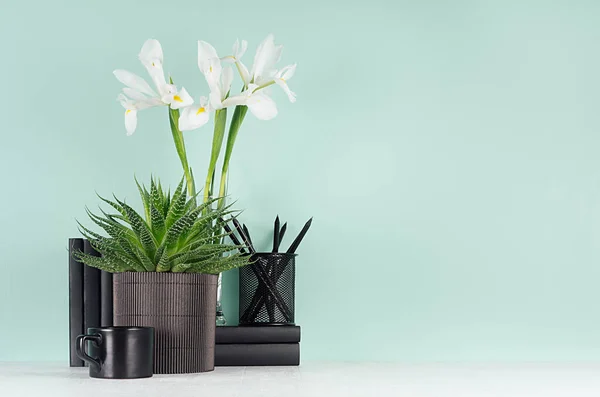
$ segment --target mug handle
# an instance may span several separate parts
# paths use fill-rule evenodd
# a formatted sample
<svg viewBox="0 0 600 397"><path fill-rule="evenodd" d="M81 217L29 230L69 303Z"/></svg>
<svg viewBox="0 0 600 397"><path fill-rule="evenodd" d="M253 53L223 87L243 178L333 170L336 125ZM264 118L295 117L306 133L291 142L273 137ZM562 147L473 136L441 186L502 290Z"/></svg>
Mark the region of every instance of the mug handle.
<svg viewBox="0 0 600 397"><path fill-rule="evenodd" d="M81 359L91 365L95 365L99 371L101 367L101 363L99 359L90 356L86 351L85 346L86 346L85 341L89 340L93 342L97 345L99 345L102 343L102 339L101 335L97 334L90 335L86 334L77 336L76 343L76 355Z"/></svg>

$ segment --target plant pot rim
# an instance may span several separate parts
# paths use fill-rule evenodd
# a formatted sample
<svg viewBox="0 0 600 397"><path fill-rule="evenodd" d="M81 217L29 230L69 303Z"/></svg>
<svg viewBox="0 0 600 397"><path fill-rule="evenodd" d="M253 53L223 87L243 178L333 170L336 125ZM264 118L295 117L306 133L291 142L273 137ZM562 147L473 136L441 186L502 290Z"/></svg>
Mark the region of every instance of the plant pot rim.
<svg viewBox="0 0 600 397"><path fill-rule="evenodd" d="M154 333L154 327L136 326L109 326L101 327L103 326L99 326L97 327L89 327L89 329L102 331L103 332L121 332L125 331L129 332L142 331L146 331L150 330Z"/></svg>
<svg viewBox="0 0 600 397"><path fill-rule="evenodd" d="M140 274L138 275L146 274L150 274L171 275L175 275L196 276L203 276L201 275L210 276L218 276L218 275L210 273L205 273L183 272L171 272L145 271L141 272L135 271L127 271L123 272L116 272L112 273L113 275L128 274Z"/></svg>

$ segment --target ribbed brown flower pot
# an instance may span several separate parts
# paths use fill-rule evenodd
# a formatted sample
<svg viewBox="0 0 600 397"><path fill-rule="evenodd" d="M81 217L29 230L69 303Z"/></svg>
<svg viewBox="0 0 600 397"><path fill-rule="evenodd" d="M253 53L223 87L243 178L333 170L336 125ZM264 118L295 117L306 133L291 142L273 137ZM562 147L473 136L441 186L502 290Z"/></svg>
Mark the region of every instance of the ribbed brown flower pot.
<svg viewBox="0 0 600 397"><path fill-rule="evenodd" d="M214 371L215 323L217 284L217 275L181 273L127 272L114 274L114 324L118 326L147 326L155 328L155 351L154 374L162 374L193 373Z"/></svg>

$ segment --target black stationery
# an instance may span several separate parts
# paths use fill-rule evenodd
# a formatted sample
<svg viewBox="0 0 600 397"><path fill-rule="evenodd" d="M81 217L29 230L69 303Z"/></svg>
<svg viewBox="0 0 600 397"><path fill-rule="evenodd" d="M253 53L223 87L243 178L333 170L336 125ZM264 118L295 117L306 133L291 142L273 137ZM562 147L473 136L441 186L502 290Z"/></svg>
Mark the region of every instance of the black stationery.
<svg viewBox="0 0 600 397"><path fill-rule="evenodd" d="M219 344L215 345L215 366L297 366L300 362L300 347L299 343L281 343L277 344Z"/></svg>
<svg viewBox="0 0 600 397"><path fill-rule="evenodd" d="M83 238L70 238L69 241L69 329L69 345L70 359L69 363L71 367L84 367L83 361L77 356L75 343L78 335L83 333L84 327L84 308L83 291L84 273L83 264L75 260L72 253L78 251L83 251Z"/></svg>
<svg viewBox="0 0 600 397"><path fill-rule="evenodd" d="M100 270L86 265L83 266L84 286L83 294L84 310L84 332L87 332L87 329L93 327L100 327L101 317L101 305L100 292L101 281ZM101 256L91 245L87 238L84 242L84 253L96 256Z"/></svg>
<svg viewBox="0 0 600 397"><path fill-rule="evenodd" d="M291 326L283 325L281 326L220 326L216 328L216 344L267 344L290 343L299 343L301 334L300 330L300 326Z"/></svg>

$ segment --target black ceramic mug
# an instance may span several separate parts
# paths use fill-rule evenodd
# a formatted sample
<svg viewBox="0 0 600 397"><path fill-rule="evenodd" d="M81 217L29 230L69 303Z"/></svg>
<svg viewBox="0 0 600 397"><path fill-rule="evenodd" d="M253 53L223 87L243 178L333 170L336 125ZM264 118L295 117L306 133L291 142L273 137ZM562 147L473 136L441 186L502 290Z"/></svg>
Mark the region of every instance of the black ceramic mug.
<svg viewBox="0 0 600 397"><path fill-rule="evenodd" d="M120 326L116 327L107 327L89 328L87 334L77 336L76 355L89 364L89 375L94 378L127 379L152 377L153 373L154 327L139 327Z"/></svg>

